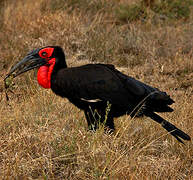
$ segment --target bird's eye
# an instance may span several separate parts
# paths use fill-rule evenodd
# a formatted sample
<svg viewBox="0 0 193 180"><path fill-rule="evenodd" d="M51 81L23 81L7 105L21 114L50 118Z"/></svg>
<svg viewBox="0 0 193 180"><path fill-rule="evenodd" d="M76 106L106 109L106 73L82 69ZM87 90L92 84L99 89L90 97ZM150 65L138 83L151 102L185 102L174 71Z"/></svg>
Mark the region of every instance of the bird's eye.
<svg viewBox="0 0 193 180"><path fill-rule="evenodd" d="M42 56L46 57L47 56L47 52L42 52Z"/></svg>

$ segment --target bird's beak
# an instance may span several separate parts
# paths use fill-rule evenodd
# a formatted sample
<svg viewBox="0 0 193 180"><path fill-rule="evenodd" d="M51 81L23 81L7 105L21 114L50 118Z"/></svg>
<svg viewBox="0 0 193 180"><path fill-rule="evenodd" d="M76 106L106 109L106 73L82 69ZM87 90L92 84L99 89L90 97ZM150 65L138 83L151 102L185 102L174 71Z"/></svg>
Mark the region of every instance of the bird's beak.
<svg viewBox="0 0 193 180"><path fill-rule="evenodd" d="M14 77L13 78L21 74L30 70L41 66L47 63L48 62L44 59L40 57L39 56L37 52L33 51L30 53L23 59L11 68L10 72L6 75L5 79L6 79L10 76Z"/></svg>

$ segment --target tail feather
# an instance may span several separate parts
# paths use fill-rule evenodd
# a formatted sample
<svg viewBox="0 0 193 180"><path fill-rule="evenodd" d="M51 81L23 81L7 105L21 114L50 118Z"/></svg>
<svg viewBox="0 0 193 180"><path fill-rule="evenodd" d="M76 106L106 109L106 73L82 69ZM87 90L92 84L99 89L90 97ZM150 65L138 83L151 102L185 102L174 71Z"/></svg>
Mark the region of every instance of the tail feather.
<svg viewBox="0 0 193 180"><path fill-rule="evenodd" d="M186 133L179 129L175 126L158 115L153 112L149 112L144 114L146 114L146 116L147 116L154 120L155 121L161 124L163 128L167 130L172 135L180 142L182 143L184 142L180 139L187 140L191 140L190 136L186 134Z"/></svg>

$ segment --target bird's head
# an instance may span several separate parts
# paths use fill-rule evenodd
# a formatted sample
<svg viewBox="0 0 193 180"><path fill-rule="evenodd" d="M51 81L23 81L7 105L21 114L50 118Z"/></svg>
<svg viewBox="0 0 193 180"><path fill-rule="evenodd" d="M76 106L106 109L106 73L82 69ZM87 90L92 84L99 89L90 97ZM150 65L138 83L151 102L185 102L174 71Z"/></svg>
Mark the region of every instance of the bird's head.
<svg viewBox="0 0 193 180"><path fill-rule="evenodd" d="M9 77L11 74L14 78L15 77L19 75L32 69L37 68L43 66L50 66L55 60L56 57L64 56L64 53L61 47L55 46L48 46L46 47L40 48L33 50L27 54L25 58L20 61L10 69L9 73L6 75L5 79ZM66 64L65 62L62 63ZM66 59L62 60L65 61L65 60Z"/></svg>
<svg viewBox="0 0 193 180"><path fill-rule="evenodd" d="M61 47L57 46L48 46L46 47L40 48L33 50L27 54L25 58L20 61L15 65L14 65L6 76L4 80L6 85L10 77L12 79L23 73L35 68L39 68L37 76L38 83L43 87L46 88L50 88L51 86L51 75L54 69L56 70L67 67L64 53Z"/></svg>

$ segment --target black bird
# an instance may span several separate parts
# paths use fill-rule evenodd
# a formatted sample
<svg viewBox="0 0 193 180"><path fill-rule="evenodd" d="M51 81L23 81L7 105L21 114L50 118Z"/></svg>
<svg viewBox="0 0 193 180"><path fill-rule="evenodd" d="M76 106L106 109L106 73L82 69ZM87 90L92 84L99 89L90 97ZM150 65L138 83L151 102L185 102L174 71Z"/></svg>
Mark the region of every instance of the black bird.
<svg viewBox="0 0 193 180"><path fill-rule="evenodd" d="M10 76L15 77L32 69L39 67L37 78L40 85L45 88L51 88L54 93L64 98L66 98L77 107L84 111L87 122L90 129L95 130L97 129L99 124L102 122L107 130L114 131L114 117L119 117L126 114L130 115L131 117L144 115L159 123L180 142L183 143L182 139L187 140L192 139L188 135L155 113L156 112L171 112L174 110L168 106L174 103L170 96L156 88L152 87L124 74L119 71L111 64L89 64L78 67L72 67L68 68L65 59L65 55L61 47L57 46L49 46L38 49L36 49L27 54L25 58L12 67L5 79Z"/></svg>

